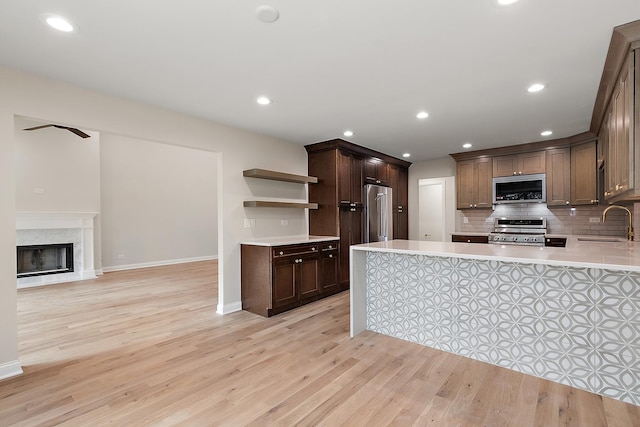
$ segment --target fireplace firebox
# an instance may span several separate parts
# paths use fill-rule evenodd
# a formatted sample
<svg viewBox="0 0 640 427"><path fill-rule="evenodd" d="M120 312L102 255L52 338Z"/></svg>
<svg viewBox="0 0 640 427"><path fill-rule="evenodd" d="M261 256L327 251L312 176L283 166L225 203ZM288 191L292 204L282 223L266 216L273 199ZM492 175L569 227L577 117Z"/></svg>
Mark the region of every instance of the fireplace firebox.
<svg viewBox="0 0 640 427"><path fill-rule="evenodd" d="M17 278L74 272L74 262L73 243L62 243L60 244L48 244L21 246L17 246Z"/></svg>

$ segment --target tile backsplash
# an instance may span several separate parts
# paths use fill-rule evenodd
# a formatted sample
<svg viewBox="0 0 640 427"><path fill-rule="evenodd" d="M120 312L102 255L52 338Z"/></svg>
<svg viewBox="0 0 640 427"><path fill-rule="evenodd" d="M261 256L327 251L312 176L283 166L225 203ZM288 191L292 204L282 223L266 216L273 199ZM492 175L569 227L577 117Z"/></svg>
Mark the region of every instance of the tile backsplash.
<svg viewBox="0 0 640 427"><path fill-rule="evenodd" d="M626 212L619 210L608 211L605 224L601 222L602 214L607 205L548 208L545 204L535 204L521 203L523 204L497 205L495 210L486 209L466 210L459 210L459 226L457 231L476 232L493 232L494 218L499 217L545 217L547 221L547 234L574 235L590 235L627 236L628 220ZM640 213L640 203L636 203L638 207L628 206L634 213L634 228L637 223L636 219Z"/></svg>

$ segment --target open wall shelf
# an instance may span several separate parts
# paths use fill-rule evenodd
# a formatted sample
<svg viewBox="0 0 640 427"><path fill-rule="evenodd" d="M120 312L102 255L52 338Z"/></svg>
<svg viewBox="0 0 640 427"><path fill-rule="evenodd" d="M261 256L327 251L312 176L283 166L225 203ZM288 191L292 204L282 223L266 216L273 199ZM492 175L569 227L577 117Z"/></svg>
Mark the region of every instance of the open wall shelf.
<svg viewBox="0 0 640 427"><path fill-rule="evenodd" d="M299 208L314 209L318 209L318 203L299 203L289 202L267 201L244 201L244 207L265 207L288 208Z"/></svg>
<svg viewBox="0 0 640 427"><path fill-rule="evenodd" d="M246 177L257 178L270 180L304 184L314 184L318 182L318 178L311 176L305 176L286 173L268 170L253 168L255 169L243 170L243 176ZM318 209L318 203L287 202L271 201L244 201L243 206L246 207L261 207L284 208Z"/></svg>
<svg viewBox="0 0 640 427"><path fill-rule="evenodd" d="M248 177L280 181L304 184L313 183L317 183L318 181L317 177L297 175L286 173L261 169L251 169L243 171L243 176Z"/></svg>

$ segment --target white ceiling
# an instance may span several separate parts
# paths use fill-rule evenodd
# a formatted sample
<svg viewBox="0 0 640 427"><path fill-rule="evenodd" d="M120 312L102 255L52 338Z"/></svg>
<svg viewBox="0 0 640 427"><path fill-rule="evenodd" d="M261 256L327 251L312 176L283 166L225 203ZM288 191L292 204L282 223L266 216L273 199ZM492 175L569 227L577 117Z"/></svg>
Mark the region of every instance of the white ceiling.
<svg viewBox="0 0 640 427"><path fill-rule="evenodd" d="M431 159L462 151L461 143L470 142L478 149L543 140L539 132L550 128L555 139L587 131L612 31L615 26L640 19L640 0L522 0L509 7L497 7L493 0L272 0L180 0L95 1L79 0L0 0L0 64L302 144L340 138L396 156L410 151L412 162ZM44 25L39 15L46 13L65 15L81 29L75 34L60 33ZM270 25L256 19L256 7L267 4L278 8L281 18ZM545 82L547 89L532 95L525 90L533 82ZM274 99L272 106L258 106L254 100L262 94ZM414 117L419 110L429 111L430 117L421 121ZM341 136L346 128L356 132L351 138Z"/></svg>

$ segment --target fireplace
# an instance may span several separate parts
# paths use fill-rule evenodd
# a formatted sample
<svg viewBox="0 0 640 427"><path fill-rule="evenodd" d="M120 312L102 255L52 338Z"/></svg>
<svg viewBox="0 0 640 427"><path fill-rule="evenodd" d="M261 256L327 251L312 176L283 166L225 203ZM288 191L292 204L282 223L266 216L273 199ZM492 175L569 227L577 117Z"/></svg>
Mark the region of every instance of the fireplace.
<svg viewBox="0 0 640 427"><path fill-rule="evenodd" d="M17 246L17 278L54 274L68 273L74 271L74 260L73 243L62 243L60 244L48 244L21 246Z"/></svg>
<svg viewBox="0 0 640 427"><path fill-rule="evenodd" d="M18 270L17 279L17 285L18 289L36 286L49 285L96 278L96 272L94 268L94 219L98 213L92 212L16 212L16 247L25 247L31 250L31 254L18 252L17 263ZM61 245L68 245L62 250Z"/></svg>

